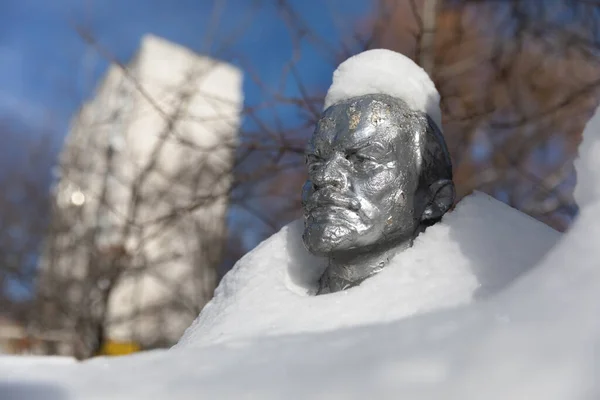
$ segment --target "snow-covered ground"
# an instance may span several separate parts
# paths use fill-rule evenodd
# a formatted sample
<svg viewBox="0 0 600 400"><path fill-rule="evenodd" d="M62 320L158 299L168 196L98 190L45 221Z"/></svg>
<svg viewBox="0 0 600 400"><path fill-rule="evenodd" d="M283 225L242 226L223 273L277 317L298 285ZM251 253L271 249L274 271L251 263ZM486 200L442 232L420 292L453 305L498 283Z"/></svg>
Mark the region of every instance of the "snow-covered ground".
<svg viewBox="0 0 600 400"><path fill-rule="evenodd" d="M310 295L324 262L304 252L299 241L299 223L291 224L243 258L221 283L213 300L175 348L115 358L96 358L80 364L71 360L16 357L0 357L0 399L247 399L422 399L499 400L514 399L575 400L600 399L600 193L600 110L587 126L576 167L579 179L576 195L582 211L570 230L562 235L480 193L466 199L440 223L419 237L413 248L397 256L383 272L349 291L316 297Z"/></svg>

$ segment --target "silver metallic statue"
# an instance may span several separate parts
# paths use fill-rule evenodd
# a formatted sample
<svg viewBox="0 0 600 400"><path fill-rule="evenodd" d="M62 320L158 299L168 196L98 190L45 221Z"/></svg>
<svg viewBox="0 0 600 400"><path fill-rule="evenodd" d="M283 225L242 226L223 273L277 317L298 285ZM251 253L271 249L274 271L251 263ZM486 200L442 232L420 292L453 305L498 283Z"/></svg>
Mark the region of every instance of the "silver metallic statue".
<svg viewBox="0 0 600 400"><path fill-rule="evenodd" d="M306 159L309 177L303 188L302 198L305 221L303 241L310 253L328 257L328 266L320 280L318 294L341 291L359 284L381 270L395 253L411 246L415 237L427 227L439 221L451 207L455 197L450 157L441 131L426 112L413 111L402 99L383 94L368 94L341 101L325 110L308 145Z"/></svg>

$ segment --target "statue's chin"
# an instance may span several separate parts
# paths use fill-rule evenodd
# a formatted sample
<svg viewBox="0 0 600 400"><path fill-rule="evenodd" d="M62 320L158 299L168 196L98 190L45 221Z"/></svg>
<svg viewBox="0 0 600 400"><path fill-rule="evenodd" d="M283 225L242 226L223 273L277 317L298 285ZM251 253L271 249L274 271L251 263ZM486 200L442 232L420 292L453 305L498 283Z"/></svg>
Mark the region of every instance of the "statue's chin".
<svg viewBox="0 0 600 400"><path fill-rule="evenodd" d="M338 223L331 221L325 223L314 222L306 226L303 235L303 240L306 247L310 252L316 255L325 255L333 252L346 250L354 247L358 235L356 230L349 224L345 220Z"/></svg>

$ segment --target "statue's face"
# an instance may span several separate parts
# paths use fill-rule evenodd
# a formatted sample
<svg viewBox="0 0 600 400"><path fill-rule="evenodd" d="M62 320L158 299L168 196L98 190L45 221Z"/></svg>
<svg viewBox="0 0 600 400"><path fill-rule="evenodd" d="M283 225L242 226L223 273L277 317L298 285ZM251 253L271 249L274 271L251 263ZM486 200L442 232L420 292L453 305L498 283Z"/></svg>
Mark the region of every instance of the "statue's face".
<svg viewBox="0 0 600 400"><path fill-rule="evenodd" d="M423 119L417 118L401 101L382 95L368 95L346 101L333 106L325 111L309 143L307 154L308 179L303 188L303 201L305 220L303 240L308 250L315 254L321 255L358 250L367 250L379 245L413 237L421 216L415 214L414 199L419 179L420 149L416 138L422 130Z"/></svg>

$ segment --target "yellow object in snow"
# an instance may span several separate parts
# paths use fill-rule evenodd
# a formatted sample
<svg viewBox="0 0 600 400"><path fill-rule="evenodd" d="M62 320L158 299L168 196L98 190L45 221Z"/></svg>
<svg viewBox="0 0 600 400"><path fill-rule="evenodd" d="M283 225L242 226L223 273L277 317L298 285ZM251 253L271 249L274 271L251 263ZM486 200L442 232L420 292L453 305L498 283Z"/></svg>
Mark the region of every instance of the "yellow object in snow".
<svg viewBox="0 0 600 400"><path fill-rule="evenodd" d="M137 343L133 342L121 342L108 340L104 343L102 347L98 353L98 355L113 356L125 355L141 351L141 347Z"/></svg>

